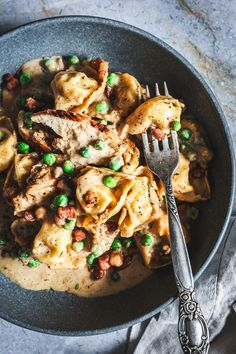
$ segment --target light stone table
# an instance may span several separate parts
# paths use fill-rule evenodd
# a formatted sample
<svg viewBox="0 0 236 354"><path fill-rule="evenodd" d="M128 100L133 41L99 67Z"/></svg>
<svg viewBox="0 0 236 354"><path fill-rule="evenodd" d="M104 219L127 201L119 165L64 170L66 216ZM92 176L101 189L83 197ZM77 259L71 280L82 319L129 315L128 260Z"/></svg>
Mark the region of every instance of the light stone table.
<svg viewBox="0 0 236 354"><path fill-rule="evenodd" d="M126 22L150 32L171 45L196 67L210 85L220 102L228 121L235 142L236 140L236 40L236 1L232 0L225 1L219 0L198 0L194 1L182 0L69 0L8 0L0 0L0 33L21 24L38 19L63 15L90 15L110 18ZM99 336L78 338L50 336L26 330L1 320L0 325L0 354L55 354L86 354L125 353L126 348L127 330ZM229 354L215 349L211 349L211 353ZM228 325L229 331L232 325Z"/></svg>

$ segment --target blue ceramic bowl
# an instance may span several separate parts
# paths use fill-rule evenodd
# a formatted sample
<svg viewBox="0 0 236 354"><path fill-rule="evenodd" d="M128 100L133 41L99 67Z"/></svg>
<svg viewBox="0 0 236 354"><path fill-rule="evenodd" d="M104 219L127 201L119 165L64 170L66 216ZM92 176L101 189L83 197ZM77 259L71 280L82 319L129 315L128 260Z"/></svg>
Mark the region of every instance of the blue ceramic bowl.
<svg viewBox="0 0 236 354"><path fill-rule="evenodd" d="M190 247L190 256L196 280L214 255L223 237L232 210L234 187L234 167L233 146L226 121L217 101L210 89L195 69L179 54L162 41L148 33L123 23L101 18L72 16L55 18L35 22L18 28L5 34L0 37L0 75L13 71L29 59L55 54L68 55L76 53L81 57L91 57L101 56L110 62L112 69L132 73L141 82L153 85L156 81L160 82L167 81L171 94L179 98L183 98L187 106L205 129L210 140L215 156L210 168L210 181L212 188L212 198L201 205L200 216L192 233L192 241ZM176 294L176 288L171 265L156 272L146 280L133 288L115 295L98 298L81 298L69 294L50 291L29 291L21 288L2 275L0 279L1 299L0 317L19 325L34 330L57 335L88 335L106 332L132 325L156 314L172 301Z"/></svg>

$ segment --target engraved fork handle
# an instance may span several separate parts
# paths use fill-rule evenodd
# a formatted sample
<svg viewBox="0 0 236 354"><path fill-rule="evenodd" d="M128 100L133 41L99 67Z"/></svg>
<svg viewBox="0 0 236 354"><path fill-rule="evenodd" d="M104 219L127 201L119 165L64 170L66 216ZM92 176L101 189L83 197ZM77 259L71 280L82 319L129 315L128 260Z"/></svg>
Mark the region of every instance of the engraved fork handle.
<svg viewBox="0 0 236 354"><path fill-rule="evenodd" d="M166 201L168 213L172 259L174 272L179 295L179 312L178 335L184 353L189 354L204 354L208 353L209 347L209 333L207 324L197 302L194 298L194 284L191 266L184 236L172 188L171 176L167 176L163 182L164 182L166 193Z"/></svg>

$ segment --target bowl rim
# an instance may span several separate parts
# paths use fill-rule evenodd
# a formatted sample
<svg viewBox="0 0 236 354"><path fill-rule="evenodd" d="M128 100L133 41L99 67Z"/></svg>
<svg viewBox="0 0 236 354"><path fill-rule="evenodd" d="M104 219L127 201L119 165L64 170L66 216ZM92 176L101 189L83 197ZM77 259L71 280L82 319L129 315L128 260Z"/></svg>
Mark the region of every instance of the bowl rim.
<svg viewBox="0 0 236 354"><path fill-rule="evenodd" d="M95 16L79 15L71 15L67 16L58 16L36 20L16 27L5 32L0 35L0 42L4 39L9 39L17 33L21 33L26 29L32 28L41 24L72 22L76 20L80 22L103 24L104 25L109 25L113 27L127 30L134 33L138 34L144 38L155 43L162 48L163 48L170 54L178 59L182 64L186 66L204 88L206 93L213 104L220 117L226 135L230 156L229 155L232 168L231 173L231 191L227 213L217 240L207 258L200 268L194 275L194 281L196 281L204 271L212 260L224 237L229 223L233 208L235 191L235 166L236 168L234 146L233 141L227 121L219 103L210 87L200 73L194 68L190 62L186 59L176 50L164 41L150 33L137 27L124 22L108 18ZM95 330L77 330L73 331L69 330L63 330L47 329L31 325L26 322L15 319L5 314L0 311L0 318L1 318L11 323L27 329L46 334L62 336L87 336L107 333L123 329L148 319L157 314L165 308L176 299L176 295L169 299L161 305L157 307L153 310L129 321L118 325Z"/></svg>

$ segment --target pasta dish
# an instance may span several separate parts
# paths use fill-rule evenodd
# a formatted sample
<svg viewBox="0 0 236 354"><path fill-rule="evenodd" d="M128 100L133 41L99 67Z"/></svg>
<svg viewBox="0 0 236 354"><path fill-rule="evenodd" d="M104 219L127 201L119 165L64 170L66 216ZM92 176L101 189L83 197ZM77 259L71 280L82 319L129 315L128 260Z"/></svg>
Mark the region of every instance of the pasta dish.
<svg viewBox="0 0 236 354"><path fill-rule="evenodd" d="M151 172L145 164L140 137L141 133L149 129L159 141L170 134L171 129L177 131L180 147L180 161L173 177L173 188L186 240L190 240L190 228L192 221L198 217L198 209L195 204L210 198L210 187L208 179L208 164L212 157L207 138L202 128L192 116L187 113L185 105L181 100L168 96L157 96L147 100L145 87L130 73L109 71L109 63L99 58L82 61L74 55L69 57L55 56L35 59L23 64L15 74L6 73L2 79L2 98L0 116L0 268L2 272L23 287L35 290L51 288L55 290L71 292L78 295L91 296L111 293L136 284L149 275L151 271L169 264L171 259L168 222L163 185Z"/></svg>

